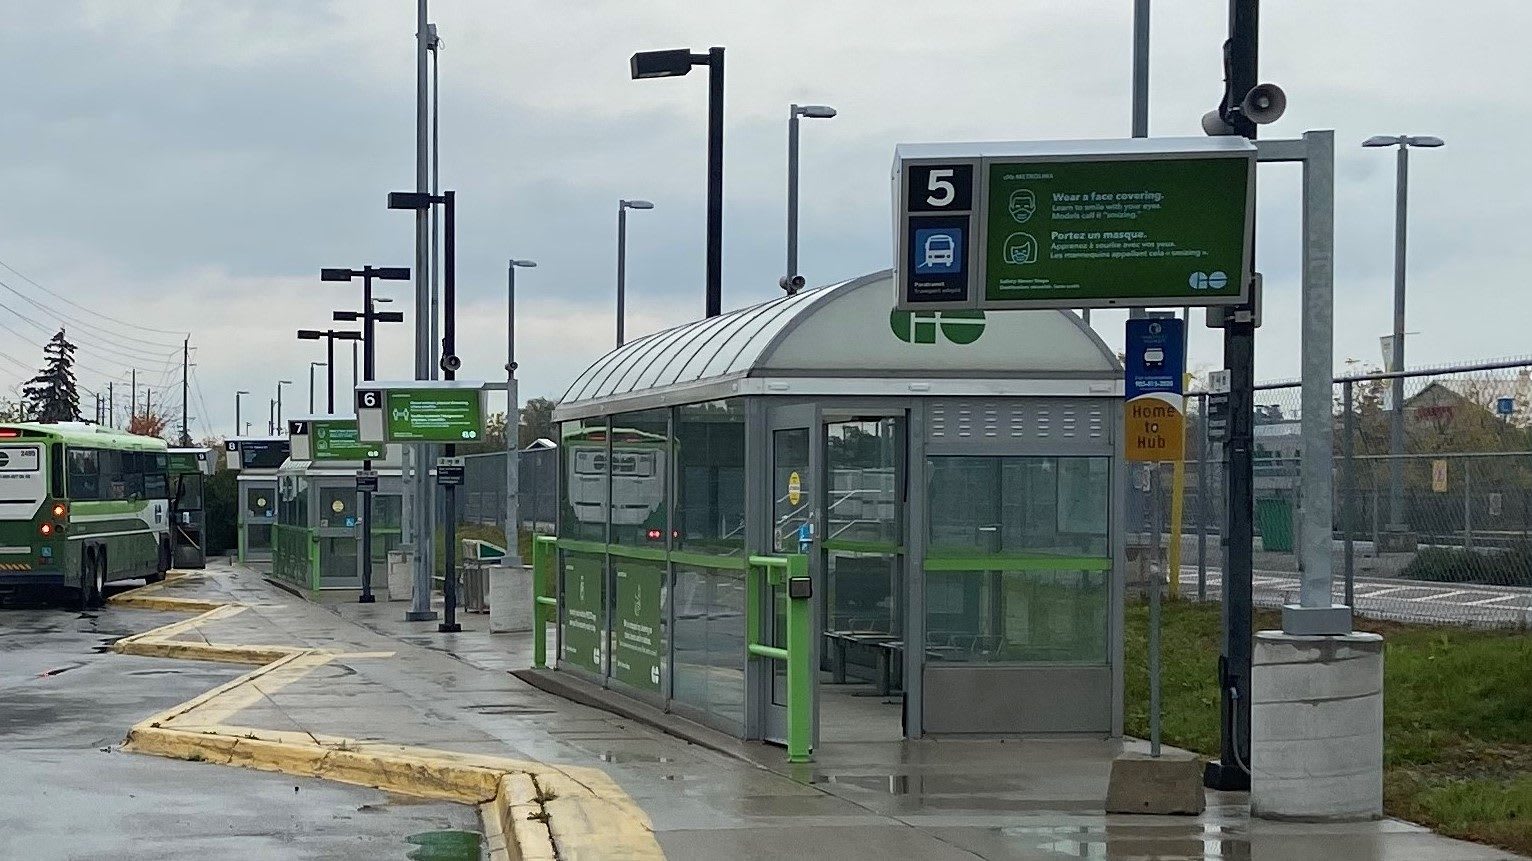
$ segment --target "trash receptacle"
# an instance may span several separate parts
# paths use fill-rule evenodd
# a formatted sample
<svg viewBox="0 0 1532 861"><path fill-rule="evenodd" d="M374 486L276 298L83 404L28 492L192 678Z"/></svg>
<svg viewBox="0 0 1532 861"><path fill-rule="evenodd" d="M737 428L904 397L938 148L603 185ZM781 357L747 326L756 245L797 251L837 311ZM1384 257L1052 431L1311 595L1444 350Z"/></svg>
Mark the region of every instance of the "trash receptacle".
<svg viewBox="0 0 1532 861"><path fill-rule="evenodd" d="M1293 525L1293 507L1290 500L1279 498L1256 499L1256 523L1261 536L1263 549L1268 552L1292 552L1294 546Z"/></svg>

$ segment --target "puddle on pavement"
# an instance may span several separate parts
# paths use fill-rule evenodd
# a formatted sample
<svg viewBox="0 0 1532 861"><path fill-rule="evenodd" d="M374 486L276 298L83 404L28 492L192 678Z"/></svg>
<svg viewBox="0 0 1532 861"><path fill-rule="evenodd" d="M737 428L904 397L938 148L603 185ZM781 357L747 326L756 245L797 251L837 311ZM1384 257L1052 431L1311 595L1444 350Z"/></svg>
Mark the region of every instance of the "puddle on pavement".
<svg viewBox="0 0 1532 861"><path fill-rule="evenodd" d="M642 754L608 750L597 753L599 761L617 764L628 763L669 763L674 762L674 758L649 754Z"/></svg>
<svg viewBox="0 0 1532 861"><path fill-rule="evenodd" d="M1235 829L1214 825L1119 826L1108 823L1104 826L1013 826L998 829L999 834L1015 842L1025 850L1053 852L1068 858L1099 859L1103 861L1137 861L1142 858L1160 861L1204 861L1211 858L1220 861L1248 861L1252 857L1248 838Z"/></svg>
<svg viewBox="0 0 1532 861"><path fill-rule="evenodd" d="M147 676L177 674L181 674L183 670L177 669L145 669L141 670L128 671L125 675L134 676Z"/></svg>
<svg viewBox="0 0 1532 861"><path fill-rule="evenodd" d="M507 704L481 704L467 706L466 709L489 715L522 715L531 716L552 714L554 710Z"/></svg>
<svg viewBox="0 0 1532 861"><path fill-rule="evenodd" d="M417 846L407 852L406 857L415 861L478 861L481 856L482 835L475 832L452 830L419 833L405 837L405 842Z"/></svg>

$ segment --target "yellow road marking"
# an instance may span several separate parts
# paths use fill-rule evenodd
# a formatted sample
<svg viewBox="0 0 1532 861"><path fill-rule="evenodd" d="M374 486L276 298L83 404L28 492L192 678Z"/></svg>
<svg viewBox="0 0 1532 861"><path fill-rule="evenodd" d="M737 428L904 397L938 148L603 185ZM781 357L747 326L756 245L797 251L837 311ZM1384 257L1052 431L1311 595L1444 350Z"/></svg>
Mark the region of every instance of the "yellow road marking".
<svg viewBox="0 0 1532 861"><path fill-rule="evenodd" d="M646 814L605 772L591 767L567 766L289 731L226 725L221 722L320 668L339 659L391 658L396 652L339 652L301 647L220 644L175 640L175 635L245 611L246 606L191 599L143 596L128 592L114 598L119 605L204 611L198 616L120 640L113 647L120 652L263 664L259 668L136 724L128 734L124 749L162 756L322 778L402 793L478 805L485 827L487 848L492 859L539 861L592 858L660 861L664 858Z"/></svg>

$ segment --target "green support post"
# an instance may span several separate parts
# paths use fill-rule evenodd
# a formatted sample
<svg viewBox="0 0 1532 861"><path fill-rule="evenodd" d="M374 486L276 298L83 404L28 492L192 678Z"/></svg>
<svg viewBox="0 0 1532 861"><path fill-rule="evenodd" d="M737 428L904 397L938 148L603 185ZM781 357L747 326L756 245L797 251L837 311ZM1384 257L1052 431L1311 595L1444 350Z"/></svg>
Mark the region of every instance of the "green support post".
<svg viewBox="0 0 1532 861"><path fill-rule="evenodd" d="M546 612L556 612L557 598L544 592L553 584L552 567L556 555L557 539L551 536L534 536L532 545L533 567L533 585L534 605L532 609L533 635L533 668L546 668Z"/></svg>
<svg viewBox="0 0 1532 861"><path fill-rule="evenodd" d="M793 598L788 601L787 616L787 645L788 757L789 763L806 763L812 761L811 748L813 717L813 698L811 667L811 630L809 598ZM791 554L786 557L787 579L808 577L808 556L801 554Z"/></svg>

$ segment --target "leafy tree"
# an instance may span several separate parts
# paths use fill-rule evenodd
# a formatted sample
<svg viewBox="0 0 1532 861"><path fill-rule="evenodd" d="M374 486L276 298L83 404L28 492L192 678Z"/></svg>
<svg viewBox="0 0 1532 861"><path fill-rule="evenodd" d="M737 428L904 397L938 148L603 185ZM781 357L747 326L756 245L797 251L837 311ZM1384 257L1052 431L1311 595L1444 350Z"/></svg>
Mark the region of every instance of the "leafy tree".
<svg viewBox="0 0 1532 861"><path fill-rule="evenodd" d="M152 437L162 437L169 422L168 416L147 413L133 415L130 419L127 428L127 433Z"/></svg>
<svg viewBox="0 0 1532 861"><path fill-rule="evenodd" d="M76 347L65 338L65 330L61 328L44 347L44 368L24 385L22 398L25 411L32 420L43 422L75 421L80 419L79 400L73 368Z"/></svg>
<svg viewBox="0 0 1532 861"><path fill-rule="evenodd" d="M555 404L550 398L532 398L527 401L521 410L518 438L519 446L524 448L539 438L557 439L554 428L552 417Z"/></svg>

